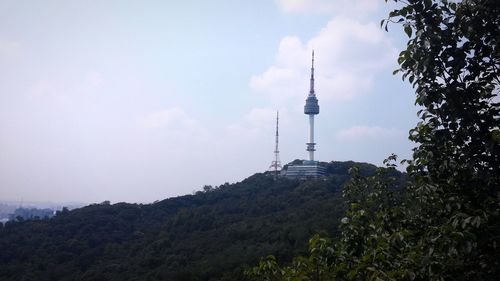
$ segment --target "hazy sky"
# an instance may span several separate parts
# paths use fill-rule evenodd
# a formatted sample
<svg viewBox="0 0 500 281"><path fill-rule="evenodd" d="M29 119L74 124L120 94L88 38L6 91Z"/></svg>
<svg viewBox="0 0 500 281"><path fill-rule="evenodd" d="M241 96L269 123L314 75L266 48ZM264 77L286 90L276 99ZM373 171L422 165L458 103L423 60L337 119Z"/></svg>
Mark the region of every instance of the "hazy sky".
<svg viewBox="0 0 500 281"><path fill-rule="evenodd" d="M412 145L407 139L408 131L416 122L413 90L397 76L392 76L398 52L407 43L402 31L395 25L388 33L380 29L379 23L392 7L381 0L232 0L192 1L55 0L37 1L0 0L0 200L63 201L99 202L104 201L150 202L199 190L206 184L216 185L237 181L268 168L273 158L275 110L280 109L280 148L282 163L306 158L307 120L303 107L308 92L311 49L316 53L316 90L321 112L316 118L317 160L353 160L380 164L391 152L409 158Z"/></svg>

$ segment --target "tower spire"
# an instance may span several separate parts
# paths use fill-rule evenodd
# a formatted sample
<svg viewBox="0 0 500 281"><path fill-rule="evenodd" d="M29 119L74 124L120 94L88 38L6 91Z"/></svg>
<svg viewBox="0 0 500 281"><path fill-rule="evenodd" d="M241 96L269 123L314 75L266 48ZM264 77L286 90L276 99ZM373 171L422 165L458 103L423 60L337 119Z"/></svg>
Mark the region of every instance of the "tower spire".
<svg viewBox="0 0 500 281"><path fill-rule="evenodd" d="M278 147L279 141L279 132L278 134L279 128L279 111L277 111L276 120L276 127L275 142L274 159L271 164L268 171L272 171L276 174L274 174L275 180L278 176L278 173L282 168L279 155L279 151Z"/></svg>
<svg viewBox="0 0 500 281"><path fill-rule="evenodd" d="M310 86L310 90L309 95L315 95L314 84L314 49L312 52L312 58L311 71Z"/></svg>

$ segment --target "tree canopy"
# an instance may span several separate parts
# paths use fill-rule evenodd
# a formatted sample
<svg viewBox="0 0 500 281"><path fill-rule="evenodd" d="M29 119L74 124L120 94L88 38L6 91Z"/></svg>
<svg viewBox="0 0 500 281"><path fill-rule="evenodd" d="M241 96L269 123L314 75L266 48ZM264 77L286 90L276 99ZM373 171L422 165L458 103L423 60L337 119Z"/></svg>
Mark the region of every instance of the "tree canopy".
<svg viewBox="0 0 500 281"><path fill-rule="evenodd" d="M162 200L153 204L132 204L122 203L112 204L108 201L78 209L60 211L53 219L26 220L7 223L0 231L0 280L190 280L244 280L243 268L258 262L260 256L275 254L279 259L287 261L296 255L306 253L308 238L316 232L336 234L338 230L338 219L344 214L345 208L341 194L342 186L349 178L348 170L356 165L364 175L373 174L376 167L368 164L348 162L325 163L329 176L323 180L300 181L283 178L276 179L267 174L256 174L239 183L210 187L206 186L195 194Z"/></svg>

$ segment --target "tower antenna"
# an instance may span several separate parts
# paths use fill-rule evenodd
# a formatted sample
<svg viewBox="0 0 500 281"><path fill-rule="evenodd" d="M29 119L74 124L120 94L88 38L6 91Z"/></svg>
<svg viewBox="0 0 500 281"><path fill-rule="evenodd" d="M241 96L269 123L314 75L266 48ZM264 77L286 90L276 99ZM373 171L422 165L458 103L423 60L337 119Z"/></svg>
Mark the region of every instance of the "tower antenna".
<svg viewBox="0 0 500 281"><path fill-rule="evenodd" d="M314 84L314 49L312 52L312 56L311 71L310 86L310 90L309 95L315 95Z"/></svg>
<svg viewBox="0 0 500 281"><path fill-rule="evenodd" d="M279 111L277 111L276 120L276 128L275 143L274 158L269 168L269 171L273 171L275 180L278 176L279 171L281 171L282 167L280 160L279 154L279 150L278 146L279 142L279 132L278 134L279 128Z"/></svg>

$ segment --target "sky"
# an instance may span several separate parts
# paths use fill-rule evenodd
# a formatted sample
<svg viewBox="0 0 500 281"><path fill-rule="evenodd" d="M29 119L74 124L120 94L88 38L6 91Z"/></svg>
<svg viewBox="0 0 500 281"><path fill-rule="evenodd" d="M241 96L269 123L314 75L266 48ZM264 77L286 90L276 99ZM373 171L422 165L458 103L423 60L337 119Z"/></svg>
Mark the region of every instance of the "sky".
<svg viewBox="0 0 500 281"><path fill-rule="evenodd" d="M303 109L309 88L311 52L315 51L315 86L321 112L315 118L316 158L321 161L358 161L382 165L382 161L392 153L409 159L413 145L408 139L408 132L417 122L412 88L391 72L397 68L397 55L404 48L407 39L399 26L394 25L386 32L380 28L380 22L394 6L381 0L244 0L182 1L62 0L28 1L0 0L0 200L20 201L125 202L147 203L201 190L203 186L237 182L255 173L266 171L273 159L276 110L280 112L280 157L283 164L307 157L306 149L308 121Z"/></svg>

